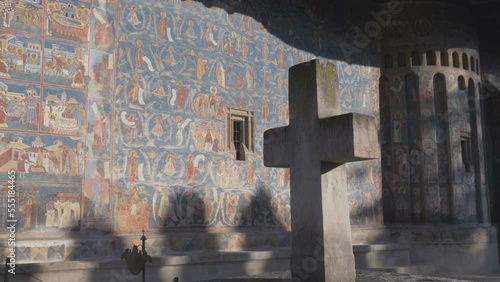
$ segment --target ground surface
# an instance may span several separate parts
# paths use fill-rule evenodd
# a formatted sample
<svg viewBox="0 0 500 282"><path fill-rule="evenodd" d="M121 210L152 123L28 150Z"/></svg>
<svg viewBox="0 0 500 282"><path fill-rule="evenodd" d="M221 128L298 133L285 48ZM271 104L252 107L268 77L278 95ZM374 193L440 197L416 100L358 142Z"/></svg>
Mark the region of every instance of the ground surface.
<svg viewBox="0 0 500 282"><path fill-rule="evenodd" d="M464 275L446 278L442 277L435 277L415 275L409 275L393 273L382 272L362 270L357 270L357 277L356 282L468 282L473 281L496 282L500 282L500 275L494 276L472 276ZM267 282L289 282L291 275L289 271L285 272L275 272L249 276L227 279L221 279L211 280L211 282L224 282L228 281L235 282L241 281L242 282L256 282L260 281Z"/></svg>

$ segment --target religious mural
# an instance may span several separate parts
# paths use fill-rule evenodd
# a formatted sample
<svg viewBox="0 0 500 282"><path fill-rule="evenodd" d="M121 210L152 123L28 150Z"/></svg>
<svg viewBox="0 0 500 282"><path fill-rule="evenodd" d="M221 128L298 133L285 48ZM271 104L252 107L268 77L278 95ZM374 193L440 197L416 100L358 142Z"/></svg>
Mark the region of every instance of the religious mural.
<svg viewBox="0 0 500 282"><path fill-rule="evenodd" d="M474 171L467 171L464 159L461 134L471 135L471 112L476 111L470 108L470 96L474 94L474 84L471 79L471 88L467 88L463 76L450 75L428 72L421 72L418 77L411 75L403 77L395 75L391 78L380 79L381 103L381 125L383 135L381 144L384 169L383 181L384 185L384 213L388 215L387 220L394 223L443 222L451 222L453 216L456 221L462 223L477 221ZM452 216L451 202L455 203L455 214ZM426 218L423 218L423 210L427 211ZM420 101L417 108L414 101ZM453 185L453 194L449 191Z"/></svg>
<svg viewBox="0 0 500 282"><path fill-rule="evenodd" d="M45 31L46 31L46 35L58 38L70 39L84 42L88 40L91 11L88 2L75 0L54 0L56 1L47 0L47 17Z"/></svg>
<svg viewBox="0 0 500 282"><path fill-rule="evenodd" d="M41 130L53 133L68 135L81 135L85 133L85 122L87 118L85 92L75 90L52 87L43 87L44 93L42 103L42 107L43 111L42 118Z"/></svg>
<svg viewBox="0 0 500 282"><path fill-rule="evenodd" d="M98 100L89 100L88 103L89 107L87 128L88 132L86 140L87 148L86 153L88 157L110 158L111 154L109 149L111 146L111 104Z"/></svg>
<svg viewBox="0 0 500 282"><path fill-rule="evenodd" d="M16 133L1 133L2 137L0 163L0 171L5 172L12 170L19 172L19 178L23 180L37 181L76 182L81 182L83 174L83 164L84 156L83 139L78 137L69 137L45 135ZM6 174L1 174L0 179L7 179Z"/></svg>
<svg viewBox="0 0 500 282"><path fill-rule="evenodd" d="M10 78L35 82L39 82L41 77L42 69L42 40L39 36L23 34L15 31L10 31L0 30L0 77L5 78Z"/></svg>
<svg viewBox="0 0 500 282"><path fill-rule="evenodd" d="M46 39L44 49L44 82L64 86L68 86L76 88L86 88L88 81L88 52L87 48L76 44L67 43L62 41L50 40Z"/></svg>
<svg viewBox="0 0 500 282"><path fill-rule="evenodd" d="M288 67L316 58L315 53L342 54L333 40L322 40L333 35L306 32L314 23L301 24L297 19L286 20L277 14L263 13L261 19L270 25L290 26L284 39L269 34L267 27L248 15L230 14L219 8L207 9L200 3L169 0L150 2L106 0L83 1L73 0L24 1L11 1L14 17L7 8L0 21L0 147L0 172L16 169L27 188L24 197L39 206L30 208L29 230L113 229L123 231L213 226L269 227L290 228L289 170L263 167L263 133L266 129L289 124L288 93ZM351 218L354 225L373 225L381 223L381 202L380 165L378 161L348 165L350 192ZM342 111L357 111L377 116L379 109L377 85L379 72L374 69L340 61L335 61L339 78ZM255 117L255 152L248 154L246 161L237 161L229 150L226 128L226 106L252 112ZM289 45L301 41L307 46L308 52ZM390 126L405 128L401 112L401 122ZM28 11L18 18L18 6ZM45 20L40 16L44 5L47 12ZM244 7L251 9L255 4L245 2ZM58 182L73 183L66 187ZM40 186L33 184L39 181L46 183ZM62 204L70 208L58 210Z"/></svg>
<svg viewBox="0 0 500 282"><path fill-rule="evenodd" d="M0 127L4 130L21 130L38 131L39 123L39 115L41 92L40 86L35 84L29 85L11 81L6 81L4 82L0 82Z"/></svg>
<svg viewBox="0 0 500 282"><path fill-rule="evenodd" d="M15 30L23 31L31 33L41 34L42 32L41 28L43 21L43 17L44 1L40 0L26 0L18 1L6 0L1 3L0 27L9 28Z"/></svg>
<svg viewBox="0 0 500 282"><path fill-rule="evenodd" d="M76 231L80 230L81 198L81 187L78 185L67 185L53 184L49 185L39 184L31 184L23 182L16 182L17 196L17 211L18 225L21 231L47 231L51 230L66 231ZM0 218L6 218L5 214L8 209L3 209L0 212ZM1 196L0 201L5 202L6 193Z"/></svg>

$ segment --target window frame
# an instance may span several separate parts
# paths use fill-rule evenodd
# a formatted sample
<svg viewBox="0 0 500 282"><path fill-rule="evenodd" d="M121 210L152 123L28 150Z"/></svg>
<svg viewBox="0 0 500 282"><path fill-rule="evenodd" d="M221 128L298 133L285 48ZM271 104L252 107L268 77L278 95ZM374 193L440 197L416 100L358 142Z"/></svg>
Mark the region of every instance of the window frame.
<svg viewBox="0 0 500 282"><path fill-rule="evenodd" d="M227 107L226 110L226 150L234 154L235 160L240 161L244 161L248 159L248 154L253 154L255 151L255 144L254 146L255 139L254 137L255 133L254 112L250 111ZM240 142L240 148L235 148L235 143L234 126L235 122L241 122L241 129L240 135L242 139Z"/></svg>

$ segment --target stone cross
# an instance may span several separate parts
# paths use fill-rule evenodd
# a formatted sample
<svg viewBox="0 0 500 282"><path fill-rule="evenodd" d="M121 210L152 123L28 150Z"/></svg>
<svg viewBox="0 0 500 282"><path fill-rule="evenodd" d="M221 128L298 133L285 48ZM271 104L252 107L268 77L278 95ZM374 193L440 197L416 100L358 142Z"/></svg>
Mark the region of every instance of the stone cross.
<svg viewBox="0 0 500 282"><path fill-rule="evenodd" d="M342 164L349 162L379 158L380 152L374 117L353 113L340 115L340 96L336 70L333 64L315 60L291 67L289 73L289 84L290 126L270 129L264 133L264 166L287 168L291 169L290 181L291 215L291 237L292 243L291 266L293 281L355 281L355 268L352 244L345 169Z"/></svg>

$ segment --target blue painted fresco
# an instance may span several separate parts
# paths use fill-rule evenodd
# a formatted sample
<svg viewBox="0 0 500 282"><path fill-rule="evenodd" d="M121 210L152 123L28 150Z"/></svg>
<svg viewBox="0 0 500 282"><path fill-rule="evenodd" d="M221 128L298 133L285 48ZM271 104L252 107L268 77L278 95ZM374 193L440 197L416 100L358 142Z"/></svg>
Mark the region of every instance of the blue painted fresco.
<svg viewBox="0 0 500 282"><path fill-rule="evenodd" d="M331 32L315 27L319 22L309 15L292 19L289 8L263 13L260 18L269 25L262 24L252 17L218 8L207 8L200 3L168 0L151 2L96 0L92 1L62 1L44 2L47 21L34 31L12 20L10 28L0 25L0 39L6 42L0 56L1 91L0 118L1 147L0 170L21 169L22 181L28 185L40 181L47 185L58 184L61 193L68 193L68 203L81 197L81 229L113 229L119 231L133 231L141 228L150 229L216 226L240 227L290 228L289 170L263 167L263 133L266 129L288 124L288 69L293 65L316 58L316 54L332 54L323 59L334 61L339 78L342 111L367 113L379 117L378 84L379 72L378 68L345 63L337 39L350 36L338 29ZM376 225L382 223L381 163L377 160L347 165L352 224L358 225ZM248 111L254 113L255 149L244 161L236 161L227 141L226 121L227 107ZM34 185L28 197L47 197L56 193ZM29 230L43 231L57 226L30 219ZM284 39L267 32L267 27L289 25ZM54 199L43 212L57 219L58 211L53 212ZM240 8L251 10L255 4L246 3ZM366 65L377 65L366 54ZM24 113L15 110L22 105L27 105Z"/></svg>

